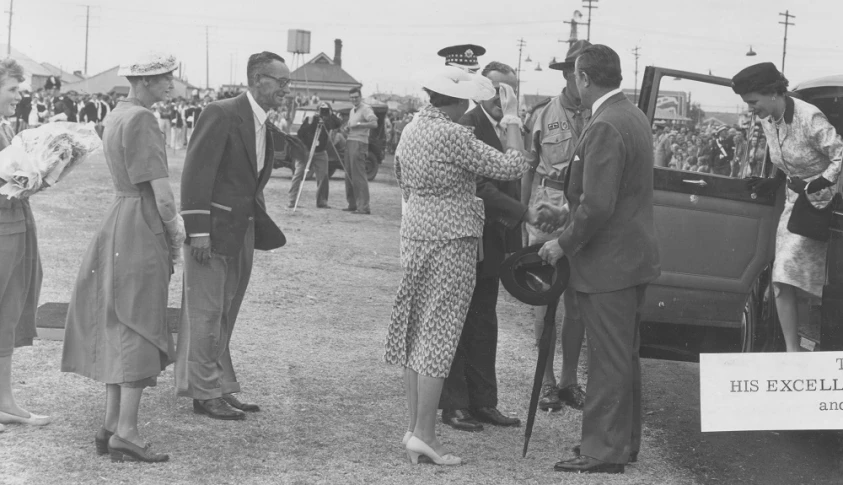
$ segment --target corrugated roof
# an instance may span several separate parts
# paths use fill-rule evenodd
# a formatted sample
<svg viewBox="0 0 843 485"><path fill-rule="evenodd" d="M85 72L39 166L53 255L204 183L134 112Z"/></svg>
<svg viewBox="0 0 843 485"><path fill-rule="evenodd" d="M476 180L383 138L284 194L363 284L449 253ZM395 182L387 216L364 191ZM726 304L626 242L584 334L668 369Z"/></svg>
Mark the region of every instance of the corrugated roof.
<svg viewBox="0 0 843 485"><path fill-rule="evenodd" d="M25 76L29 79L33 75L48 77L53 74L46 68L31 58L12 47L10 57L17 61L23 68ZM6 53L7 49L7 44L0 44L0 52Z"/></svg>
<svg viewBox="0 0 843 485"><path fill-rule="evenodd" d="M72 83L78 82L86 78L79 76L75 74L65 71L58 67L46 62L40 64L52 73L52 75L60 78L63 82Z"/></svg>
<svg viewBox="0 0 843 485"><path fill-rule="evenodd" d="M291 73L291 77L294 81L358 85L362 85L339 66L335 65L332 60L324 53L320 53L308 62Z"/></svg>

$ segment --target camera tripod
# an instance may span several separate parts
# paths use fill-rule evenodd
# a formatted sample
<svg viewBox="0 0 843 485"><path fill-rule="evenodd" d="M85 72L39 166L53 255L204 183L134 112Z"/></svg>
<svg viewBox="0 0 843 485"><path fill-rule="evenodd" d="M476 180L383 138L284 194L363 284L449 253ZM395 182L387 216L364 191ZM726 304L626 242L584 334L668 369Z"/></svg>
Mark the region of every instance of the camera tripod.
<svg viewBox="0 0 843 485"><path fill-rule="evenodd" d="M323 129L324 129L324 123L321 116L320 117L314 135L309 154L304 170L301 183L300 184L294 206L292 210L294 213L297 208L298 204L311 163L314 156L316 147Z"/></svg>

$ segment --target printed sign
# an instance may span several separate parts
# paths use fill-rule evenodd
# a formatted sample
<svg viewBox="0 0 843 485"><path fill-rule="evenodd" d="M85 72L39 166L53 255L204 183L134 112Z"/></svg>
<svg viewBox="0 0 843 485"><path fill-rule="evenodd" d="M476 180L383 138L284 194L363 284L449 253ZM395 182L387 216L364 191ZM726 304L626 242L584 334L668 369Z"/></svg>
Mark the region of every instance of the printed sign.
<svg viewBox="0 0 843 485"><path fill-rule="evenodd" d="M843 429L843 352L804 352L800 353L748 353L700 354L700 367L701 428L703 432L755 430L780 430Z"/></svg>

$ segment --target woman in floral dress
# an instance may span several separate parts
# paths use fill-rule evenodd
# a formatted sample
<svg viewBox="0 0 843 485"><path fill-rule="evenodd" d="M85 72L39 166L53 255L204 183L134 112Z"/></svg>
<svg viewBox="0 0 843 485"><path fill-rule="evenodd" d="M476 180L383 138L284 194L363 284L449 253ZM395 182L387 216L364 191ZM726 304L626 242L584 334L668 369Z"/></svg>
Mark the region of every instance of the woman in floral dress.
<svg viewBox="0 0 843 485"><path fill-rule="evenodd" d="M819 109L813 105L786 95L788 82L772 63L764 63L747 67L733 78L733 90L742 97L749 107L761 120L771 160L779 172L774 178L750 180L750 188L758 193L776 190L783 181L787 179L786 202L777 228L775 258L772 277L777 310L788 352L800 351L797 329L799 321L806 321L808 316L799 314L807 305L798 305L798 300L807 297L821 297L825 274L827 243L804 237L790 232L787 227L796 200L803 191L815 207L824 208L830 203L836 191L836 184L843 161L843 141Z"/></svg>
<svg viewBox="0 0 843 485"><path fill-rule="evenodd" d="M517 115L502 120L507 136L507 153L502 153L478 140L471 130L456 123L468 108L468 99L481 100L490 99L496 94L489 80L454 67L444 67L422 84L430 95L431 105L423 108L405 129L396 151L395 171L405 204L401 227L401 261L403 273L388 329L385 357L386 363L403 365L410 418L404 442L412 462L416 464L421 454L442 465L458 465L461 459L445 452L435 433L435 420L441 391L456 350L476 279L476 265L484 221L484 205L476 195L475 175L502 180L518 179L529 166L523 155ZM502 104L517 104L510 87L501 84Z"/></svg>

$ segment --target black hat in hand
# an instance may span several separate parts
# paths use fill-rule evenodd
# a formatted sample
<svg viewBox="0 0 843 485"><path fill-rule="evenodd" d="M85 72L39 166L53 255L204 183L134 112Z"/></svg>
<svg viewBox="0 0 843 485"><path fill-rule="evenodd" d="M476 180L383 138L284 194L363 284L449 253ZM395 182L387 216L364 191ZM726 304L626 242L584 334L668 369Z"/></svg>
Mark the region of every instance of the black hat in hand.
<svg viewBox="0 0 843 485"><path fill-rule="evenodd" d="M567 287L570 275L569 263L566 257L560 258L555 265L550 265L544 262L538 252L544 244L536 244L522 249L509 256L502 264L500 269L501 281L505 289L521 302L536 306L544 306L559 298Z"/></svg>

